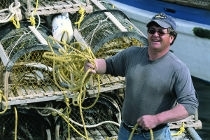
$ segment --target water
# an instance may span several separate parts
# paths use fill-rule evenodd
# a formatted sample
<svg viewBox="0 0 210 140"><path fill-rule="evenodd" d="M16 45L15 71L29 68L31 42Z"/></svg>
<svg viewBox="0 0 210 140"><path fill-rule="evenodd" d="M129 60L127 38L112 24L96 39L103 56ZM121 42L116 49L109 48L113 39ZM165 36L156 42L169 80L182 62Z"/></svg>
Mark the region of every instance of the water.
<svg viewBox="0 0 210 140"><path fill-rule="evenodd" d="M209 110L210 104L210 82L206 82L198 79L197 78L193 78L194 85L196 90L198 94L199 102L199 120L203 121L202 122L202 129L198 130L197 131L200 136L203 140L210 140L210 108Z"/></svg>

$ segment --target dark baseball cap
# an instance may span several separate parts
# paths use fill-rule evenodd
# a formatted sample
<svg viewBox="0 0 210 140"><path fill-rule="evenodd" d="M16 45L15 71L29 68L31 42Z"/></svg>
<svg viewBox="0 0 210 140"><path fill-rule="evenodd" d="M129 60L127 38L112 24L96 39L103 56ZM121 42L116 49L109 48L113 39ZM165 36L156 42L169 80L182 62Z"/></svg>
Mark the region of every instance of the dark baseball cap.
<svg viewBox="0 0 210 140"><path fill-rule="evenodd" d="M160 13L156 14L154 17L153 16L151 20L147 25L147 27L150 27L153 23L154 25L154 21L156 23L163 28L168 28L170 27L174 30L176 30L176 24L172 17L168 15L167 15L164 13Z"/></svg>

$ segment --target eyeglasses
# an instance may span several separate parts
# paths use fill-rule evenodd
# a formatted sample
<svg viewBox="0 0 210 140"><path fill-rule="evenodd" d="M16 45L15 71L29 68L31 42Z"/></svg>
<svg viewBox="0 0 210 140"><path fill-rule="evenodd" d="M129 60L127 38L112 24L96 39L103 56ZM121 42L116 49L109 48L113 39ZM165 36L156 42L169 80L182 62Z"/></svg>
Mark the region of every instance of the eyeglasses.
<svg viewBox="0 0 210 140"><path fill-rule="evenodd" d="M148 31L148 33L153 35L153 33L154 35L157 31L158 35L162 36L166 34L170 34L168 32L166 33L161 29L155 30L157 29L151 28L149 28Z"/></svg>

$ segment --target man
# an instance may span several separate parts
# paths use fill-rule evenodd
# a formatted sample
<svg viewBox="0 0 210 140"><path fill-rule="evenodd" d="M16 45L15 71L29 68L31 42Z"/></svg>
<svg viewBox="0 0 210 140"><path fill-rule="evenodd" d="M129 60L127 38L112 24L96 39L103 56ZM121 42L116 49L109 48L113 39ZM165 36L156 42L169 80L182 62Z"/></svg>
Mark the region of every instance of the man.
<svg viewBox="0 0 210 140"><path fill-rule="evenodd" d="M176 25L173 18L163 13L155 15L147 25L148 29L148 47L138 47L132 46L107 59L95 59L95 67L90 63L85 63L85 68L86 70L90 68L92 73L106 74L110 74L114 76L124 76L126 80L126 85L125 96L122 109L122 122L119 130L118 139L121 140L128 140L131 132L134 125L138 123L139 127L134 131L133 139L139 140L150 139L150 134L149 130L152 128L155 140L170 140L171 138L170 130L167 124L169 122L181 120L195 113L198 107L198 101L196 97L195 91L189 70L185 64L170 51L170 45L172 45L177 36L176 29Z"/></svg>

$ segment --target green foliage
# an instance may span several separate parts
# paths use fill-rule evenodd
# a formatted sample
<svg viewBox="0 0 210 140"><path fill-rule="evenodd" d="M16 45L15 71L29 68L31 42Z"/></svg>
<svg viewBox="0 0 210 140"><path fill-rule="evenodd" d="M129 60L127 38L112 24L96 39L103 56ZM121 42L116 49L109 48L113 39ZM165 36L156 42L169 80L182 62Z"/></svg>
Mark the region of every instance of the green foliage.
<svg viewBox="0 0 210 140"><path fill-rule="evenodd" d="M202 38L206 38L210 39L210 30L201 28L200 27L197 27L193 28L193 33L197 36Z"/></svg>

